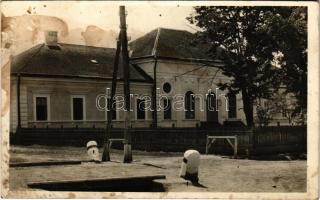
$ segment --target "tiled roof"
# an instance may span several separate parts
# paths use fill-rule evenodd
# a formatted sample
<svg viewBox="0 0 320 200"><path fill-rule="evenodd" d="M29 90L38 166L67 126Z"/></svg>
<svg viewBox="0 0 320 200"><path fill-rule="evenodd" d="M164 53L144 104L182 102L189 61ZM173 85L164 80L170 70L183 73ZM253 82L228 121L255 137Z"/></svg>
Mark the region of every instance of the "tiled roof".
<svg viewBox="0 0 320 200"><path fill-rule="evenodd" d="M12 62L11 73L16 75L17 73L31 75L64 76L91 78L112 78L113 66L116 49L110 48L106 48L69 44L58 43L56 46L49 46L45 44L40 44L14 57ZM140 70L135 66L130 65L130 79L140 81L151 81L151 78ZM123 79L123 68L120 60L119 66L118 79Z"/></svg>
<svg viewBox="0 0 320 200"><path fill-rule="evenodd" d="M131 58L135 58L151 56L187 59L192 59L197 60L201 59L206 60L211 60L207 55L208 45L196 45L192 44L195 38L194 34L187 31L181 30L177 30L161 28L158 28L137 39L129 44L130 48L132 51Z"/></svg>

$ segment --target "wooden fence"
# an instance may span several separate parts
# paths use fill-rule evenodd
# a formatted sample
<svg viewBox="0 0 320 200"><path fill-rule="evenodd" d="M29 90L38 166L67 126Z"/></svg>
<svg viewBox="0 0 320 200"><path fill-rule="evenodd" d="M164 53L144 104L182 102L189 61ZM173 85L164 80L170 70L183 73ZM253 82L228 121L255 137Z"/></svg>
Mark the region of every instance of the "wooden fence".
<svg viewBox="0 0 320 200"><path fill-rule="evenodd" d="M203 153L205 152L206 140L207 135L238 135L239 154L245 154L249 151L253 154L257 154L291 152L297 151L301 152L306 150L306 127L266 127L254 130L245 128L220 127L214 130L209 130L193 128L169 128L147 129L131 129L132 137L132 148L137 150L156 151L177 151L181 152L190 149L195 149ZM102 146L104 129L70 128L25 128L19 132L11 135L11 144L30 145L34 144L62 146L85 146L88 141L93 140L97 141L100 146ZM211 153L221 153L232 154L233 150L224 140L215 142L215 148L211 149ZM120 129L113 129L111 133L111 138L123 138L123 131ZM114 148L122 148L122 144L115 144Z"/></svg>
<svg viewBox="0 0 320 200"><path fill-rule="evenodd" d="M306 152L307 146L307 126L273 126L271 127L265 127L254 130L253 139L252 146L253 144L254 153L259 154L277 153L288 152Z"/></svg>

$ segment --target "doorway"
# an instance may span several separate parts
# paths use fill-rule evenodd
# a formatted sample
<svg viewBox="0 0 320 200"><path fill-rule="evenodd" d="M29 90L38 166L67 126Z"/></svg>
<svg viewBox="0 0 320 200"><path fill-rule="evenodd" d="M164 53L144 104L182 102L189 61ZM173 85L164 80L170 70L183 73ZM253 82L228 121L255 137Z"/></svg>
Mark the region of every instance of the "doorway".
<svg viewBox="0 0 320 200"><path fill-rule="evenodd" d="M210 92L207 97L206 107L207 111L207 122L218 122L218 114L217 107L216 94L214 92Z"/></svg>

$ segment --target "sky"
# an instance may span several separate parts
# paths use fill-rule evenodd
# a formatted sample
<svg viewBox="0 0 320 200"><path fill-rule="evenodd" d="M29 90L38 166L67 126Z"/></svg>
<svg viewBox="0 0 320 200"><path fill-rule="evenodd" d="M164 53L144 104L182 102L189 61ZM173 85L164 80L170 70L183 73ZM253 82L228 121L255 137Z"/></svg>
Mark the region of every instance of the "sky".
<svg viewBox="0 0 320 200"><path fill-rule="evenodd" d="M21 1L17 2L11 1L3 1L1 4L1 12L5 18L2 22L10 25L3 32L9 36L4 38L10 38L11 48L14 50L13 55L44 41L44 31L53 29L66 30L67 34L60 34L59 41L60 42L93 46L110 47L115 47L117 37L119 30L119 7L120 3L107 1L86 2L82 1ZM195 27L189 24L186 19L193 11L192 6L182 6L177 4L161 5L151 2L147 3L139 4L130 3L126 5L128 32L129 39L133 40L144 35L146 33L159 27L184 30L195 32Z"/></svg>
<svg viewBox="0 0 320 200"><path fill-rule="evenodd" d="M22 1L18 2L10 1L5 1L1 3L1 11L6 17L11 16L20 16L25 14L30 15L44 15L57 17L65 21L68 25L69 29L78 28L85 28L89 25L95 25L106 30L118 30L119 24L119 6L113 3L102 1L95 2L69 1L60 1L56 2L52 1L47 1L41 2L37 1L27 2ZM158 27L170 28L194 31L187 22L186 17L190 15L193 11L192 7L181 6L177 5L167 6L156 6L151 3L140 6L126 6L127 12L127 22L129 30L134 30L145 33Z"/></svg>

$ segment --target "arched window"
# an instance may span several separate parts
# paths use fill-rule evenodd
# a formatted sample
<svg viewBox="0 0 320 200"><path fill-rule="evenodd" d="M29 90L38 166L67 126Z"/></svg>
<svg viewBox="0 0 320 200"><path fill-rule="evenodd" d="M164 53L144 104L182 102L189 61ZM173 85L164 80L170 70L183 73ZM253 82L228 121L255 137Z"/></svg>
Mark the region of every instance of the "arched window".
<svg viewBox="0 0 320 200"><path fill-rule="evenodd" d="M171 119L171 100L166 98L166 99L163 100L164 108L164 119Z"/></svg>
<svg viewBox="0 0 320 200"><path fill-rule="evenodd" d="M184 102L185 100L185 118L188 119L195 119L195 100L193 92L189 91L187 93L186 91Z"/></svg>
<svg viewBox="0 0 320 200"><path fill-rule="evenodd" d="M236 118L237 116L237 110L236 99L236 95L232 94L229 94L228 97L228 102L229 106L228 104L229 107L228 118Z"/></svg>

